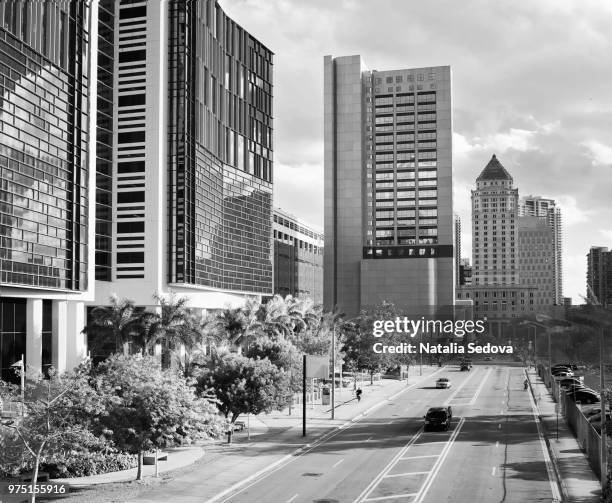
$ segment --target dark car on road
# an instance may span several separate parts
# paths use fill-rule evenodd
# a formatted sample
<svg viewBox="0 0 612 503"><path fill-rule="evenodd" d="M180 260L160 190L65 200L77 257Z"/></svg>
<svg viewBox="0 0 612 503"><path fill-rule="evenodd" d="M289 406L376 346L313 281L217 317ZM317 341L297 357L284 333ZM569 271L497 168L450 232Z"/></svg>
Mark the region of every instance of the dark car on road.
<svg viewBox="0 0 612 503"><path fill-rule="evenodd" d="M429 409L424 417L424 431L434 430L439 429L444 430L448 430L450 427L452 416L452 411L451 407L433 407Z"/></svg>

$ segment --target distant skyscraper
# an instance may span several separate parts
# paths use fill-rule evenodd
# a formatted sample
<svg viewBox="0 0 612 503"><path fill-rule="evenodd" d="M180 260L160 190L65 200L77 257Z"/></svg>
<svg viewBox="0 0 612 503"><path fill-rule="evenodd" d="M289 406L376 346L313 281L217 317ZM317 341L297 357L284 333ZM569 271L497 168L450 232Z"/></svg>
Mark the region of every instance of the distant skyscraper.
<svg viewBox="0 0 612 503"><path fill-rule="evenodd" d="M612 252L605 247L598 247L592 246L587 255L587 297L592 300L595 300L601 304L607 306L612 305ZM597 299L592 299L594 295Z"/></svg>
<svg viewBox="0 0 612 503"><path fill-rule="evenodd" d="M553 232L554 259L553 263L554 297L554 304L563 305L563 280L562 257L562 221L561 210L556 206L556 202L552 199L543 198L539 196L526 196L520 198L519 209L519 216L528 216L543 217Z"/></svg>
<svg viewBox="0 0 612 503"><path fill-rule="evenodd" d="M562 301L557 303L556 296L555 265L556 259L555 233L545 217L531 216L523 216L518 218L518 248L520 281L522 285L536 287L534 294L534 303L537 309L554 305L562 305Z"/></svg>
<svg viewBox="0 0 612 503"><path fill-rule="evenodd" d="M455 246L454 250L455 258L455 273L456 277L455 282L457 286L461 284L460 279L461 253L461 220L459 215L455 214L454 217L455 227L454 231L455 235Z"/></svg>
<svg viewBox="0 0 612 503"><path fill-rule="evenodd" d="M473 285L515 285L519 283L517 248L518 189L513 187L513 179L494 155L476 180L476 190L472 190Z"/></svg>
<svg viewBox="0 0 612 503"><path fill-rule="evenodd" d="M324 303L328 309L336 305L341 312L356 314L360 308L377 304L384 300L415 310L426 310L438 305L454 304L454 246L452 188L452 161L451 72L448 66L384 71L369 71L360 56L334 57L325 56L324 67L325 180L325 234Z"/></svg>
<svg viewBox="0 0 612 503"><path fill-rule="evenodd" d="M323 234L287 212L277 208L274 212L273 224L274 244L274 293L284 296L288 295L297 296L309 296L317 306L323 303Z"/></svg>

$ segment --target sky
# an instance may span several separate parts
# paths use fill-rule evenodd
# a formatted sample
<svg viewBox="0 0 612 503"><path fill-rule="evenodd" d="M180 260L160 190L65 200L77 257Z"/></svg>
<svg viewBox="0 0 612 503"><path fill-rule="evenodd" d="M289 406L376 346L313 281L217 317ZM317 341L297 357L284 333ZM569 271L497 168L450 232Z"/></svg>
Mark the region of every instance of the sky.
<svg viewBox="0 0 612 503"><path fill-rule="evenodd" d="M513 177L520 196L539 195L555 199L561 208L564 224L563 248L564 294L580 304L586 289L586 254L591 246L612 246L612 34L612 3L608 0L542 0L526 2L511 0L272 0L220 0L220 4L229 15L274 52L274 105L275 205L316 226L323 226L323 56L361 55L368 69L386 70L443 65L452 67L454 206L462 221L462 257L471 257L471 233L470 191L475 185L475 179L494 153Z"/></svg>

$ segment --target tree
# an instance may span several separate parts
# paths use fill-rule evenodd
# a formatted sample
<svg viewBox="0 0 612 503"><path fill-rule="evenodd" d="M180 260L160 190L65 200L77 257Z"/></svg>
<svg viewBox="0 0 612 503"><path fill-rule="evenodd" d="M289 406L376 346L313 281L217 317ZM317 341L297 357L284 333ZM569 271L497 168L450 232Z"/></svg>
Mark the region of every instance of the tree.
<svg viewBox="0 0 612 503"><path fill-rule="evenodd" d="M399 342L399 336L395 332L383 335L384 339L373 336L374 322L378 320L393 320L399 315L393 303L384 302L374 308L363 310L357 318L341 325L344 343L345 361L349 368L357 370L366 370L370 375L370 382L372 383L374 374L387 368L396 366L404 362L401 354L381 353L373 352L373 345L380 342L391 345L395 342Z"/></svg>
<svg viewBox="0 0 612 503"><path fill-rule="evenodd" d="M114 293L110 298L110 306L99 306L92 310L91 317L83 331L88 337L88 344L94 352L98 351L110 344L113 348L113 352L119 352L121 347L125 353L127 343L135 342L139 345L143 345L139 338L142 333L142 318L133 301L124 298L120 300Z"/></svg>
<svg viewBox="0 0 612 503"><path fill-rule="evenodd" d="M216 408L210 401L197 396L192 382L186 380L171 369L162 370L153 357L137 355L131 356L123 356L115 355L98 365L94 375L96 387L104 398L107 414L101 418L104 435L111 440L116 447L123 451L138 455L138 467L137 480L142 479L142 464L144 452L151 449L188 444L198 439L220 434L221 427Z"/></svg>
<svg viewBox="0 0 612 503"><path fill-rule="evenodd" d="M84 366L71 373L58 375L53 368L48 371L48 378L44 378L40 373L28 372L24 396L25 413L23 417L1 422L0 435L10 445L5 445L3 460L3 472L9 468L5 465L12 464L18 468L32 468L32 484L35 484L38 478L40 464L53 459L54 455L76 446L100 443L90 429L92 418L101 413L101 403L97 394L89 385L87 378L88 367ZM0 381L2 398L15 401L20 400L20 391L18 387ZM22 446L19 450L10 449L11 440L6 431L14 433L12 447ZM32 492L29 502L35 502L36 494Z"/></svg>
<svg viewBox="0 0 612 503"><path fill-rule="evenodd" d="M248 413L255 414L281 410L289 404L290 392L288 373L271 363L267 358L261 359L254 359L233 353L213 353L208 359L206 367L201 369L197 377L197 387L200 393L208 393L213 392L219 402L218 408L224 416L234 423L240 414Z"/></svg>

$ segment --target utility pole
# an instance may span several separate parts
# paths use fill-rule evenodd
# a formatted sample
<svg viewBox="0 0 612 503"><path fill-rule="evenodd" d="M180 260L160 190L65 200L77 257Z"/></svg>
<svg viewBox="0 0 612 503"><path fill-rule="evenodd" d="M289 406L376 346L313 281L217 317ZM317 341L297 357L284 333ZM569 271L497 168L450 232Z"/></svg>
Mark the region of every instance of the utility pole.
<svg viewBox="0 0 612 503"><path fill-rule="evenodd" d="M604 341L604 329L602 325L600 328L600 389L601 411L601 418L600 449L601 459L600 463L601 467L600 473L602 494L605 494L607 481L607 417L607 401L604 394L605 386L604 353L605 346Z"/></svg>
<svg viewBox="0 0 612 503"><path fill-rule="evenodd" d="M332 354L331 358L332 364L332 371L331 369L332 376L331 399L331 420L335 419L335 362L336 340L336 322L334 321L333 329L332 334Z"/></svg>

